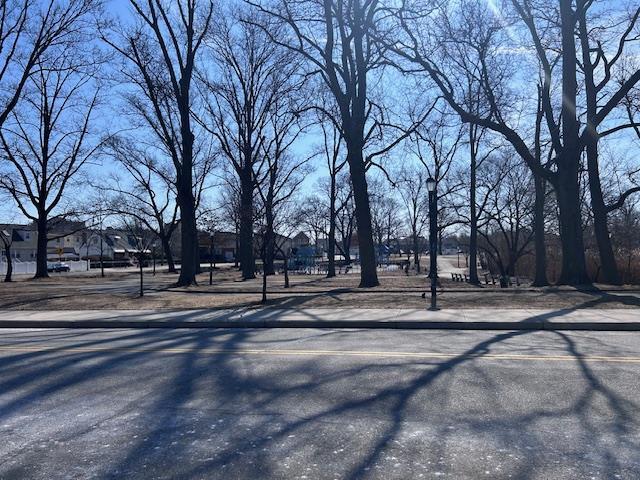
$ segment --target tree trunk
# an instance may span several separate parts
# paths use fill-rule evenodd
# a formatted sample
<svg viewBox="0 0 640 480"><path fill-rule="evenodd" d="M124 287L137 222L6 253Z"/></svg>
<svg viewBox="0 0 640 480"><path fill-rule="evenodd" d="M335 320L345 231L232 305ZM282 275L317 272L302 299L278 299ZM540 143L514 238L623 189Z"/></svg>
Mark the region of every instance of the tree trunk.
<svg viewBox="0 0 640 480"><path fill-rule="evenodd" d="M196 225L196 229L195 254L195 268L196 274L198 274L202 273L201 263L200 248L199 239L197 230L197 226Z"/></svg>
<svg viewBox="0 0 640 480"><path fill-rule="evenodd" d="M361 269L360 288L365 288L374 287L379 285L376 268L376 258L373 240L373 234L369 199L365 168L361 144L356 146L348 143L348 161L350 168L351 178L354 196L356 218L359 247Z"/></svg>
<svg viewBox="0 0 640 480"><path fill-rule="evenodd" d="M547 267L546 256L545 233L544 210L545 208L546 182L541 176L534 176L535 190L534 223L534 237L535 259L535 278L532 286L540 287L549 285L546 271Z"/></svg>
<svg viewBox="0 0 640 480"><path fill-rule="evenodd" d="M144 293L143 278L143 260L141 255L138 256L139 270L140 279L139 288L139 297L143 297Z"/></svg>
<svg viewBox="0 0 640 480"><path fill-rule="evenodd" d="M100 234L100 255L99 257L101 274L101 278L105 278L104 263L104 246L103 233L101 229ZM90 268L90 260L89 262L89 270Z"/></svg>
<svg viewBox="0 0 640 480"><path fill-rule="evenodd" d="M508 253L509 257L508 258L508 263L506 269L506 274L509 276L515 276L516 253L511 249Z"/></svg>
<svg viewBox="0 0 640 480"><path fill-rule="evenodd" d="M336 215L335 208L336 198L336 181L335 174L331 176L330 195L329 222L329 229L327 241L328 243L327 247L328 265L327 278L331 278L336 276L335 265L335 249Z"/></svg>
<svg viewBox="0 0 640 480"><path fill-rule="evenodd" d="M608 227L608 214L606 206L604 202L598 168L598 162L597 145L594 143L587 145L587 153L588 173L591 201L594 223L594 231L598 248L604 283L616 285L620 285L621 281L613 250Z"/></svg>
<svg viewBox="0 0 640 480"><path fill-rule="evenodd" d="M190 184L187 192L185 184L178 198L181 214L181 262L180 275L176 285L180 286L187 286L197 284L196 280L197 246L198 245L195 215L195 202L192 193Z"/></svg>
<svg viewBox="0 0 640 480"><path fill-rule="evenodd" d="M284 266L283 264L284 270L284 288L289 288L290 286L288 270L288 256L284 254Z"/></svg>
<svg viewBox="0 0 640 480"><path fill-rule="evenodd" d="M477 207L476 203L477 157L475 147L476 138L474 126L470 124L470 149L471 153L470 158L470 229L469 252L469 282L476 285L480 283L477 270L477 252L478 246L477 233Z"/></svg>
<svg viewBox="0 0 640 480"><path fill-rule="evenodd" d="M6 283L12 282L12 275L13 267L10 248L11 248L10 245L6 245L4 249L5 256L7 261L7 270L5 276L4 282L8 282Z"/></svg>
<svg viewBox="0 0 640 480"><path fill-rule="evenodd" d="M234 264L234 268L239 268L239 254L240 250L239 241L239 231L237 223L235 226L235 243Z"/></svg>
<svg viewBox="0 0 640 480"><path fill-rule="evenodd" d="M580 204L579 171L581 156L579 137L579 122L577 118L577 75L578 65L576 54L575 34L576 18L572 5L572 0L560 0L560 9L563 59L562 66L562 135L563 145L562 152L557 159L557 180L554 185L558 201L562 255L562 270L558 284L580 285L590 283L586 268Z"/></svg>
<svg viewBox="0 0 640 480"><path fill-rule="evenodd" d="M274 275L275 273L274 263L276 246L275 244L274 219L272 208L268 206L265 212L266 222L264 240L263 238L264 246L263 265L264 275ZM268 197L267 204L271 203L273 200Z"/></svg>
<svg viewBox="0 0 640 480"><path fill-rule="evenodd" d="M414 264L416 272L416 274L420 274L420 265L419 248L417 234L413 233L413 240L414 260Z"/></svg>
<svg viewBox="0 0 640 480"><path fill-rule="evenodd" d="M39 216L37 223L37 240L36 263L36 272L34 278L45 278L49 277L47 269L47 239L48 229L46 216L42 212Z"/></svg>
<svg viewBox="0 0 640 480"><path fill-rule="evenodd" d="M351 239L345 236L342 240L342 244L345 260L345 265L350 265L352 262L350 254L350 251Z"/></svg>
<svg viewBox="0 0 640 480"><path fill-rule="evenodd" d="M265 304L266 302L267 304L267 275L266 270L264 267L266 263L266 252L265 245L263 245L263 252L262 259L263 263L262 286L262 294L261 303Z"/></svg>
<svg viewBox="0 0 640 480"><path fill-rule="evenodd" d="M240 259L240 265L242 272L242 279L246 280L255 278L255 261L253 235L253 181L251 172L244 172L241 179L240 219L240 233L239 237Z"/></svg>
<svg viewBox="0 0 640 480"><path fill-rule="evenodd" d="M594 219L594 231L598 248L603 277L603 281L610 284L619 285L621 281L609 234L608 221L608 212L603 197L599 171L598 150L599 135L595 127L597 119L597 90L594 80L594 75L586 16L584 11L578 15L579 21L580 42L584 69L584 86L587 110L587 120L585 128L587 164L591 203Z"/></svg>
<svg viewBox="0 0 640 480"><path fill-rule="evenodd" d="M580 208L580 199L577 179L578 175L577 168L573 168L573 172L565 172L567 168L558 169L559 177L559 186L555 189L558 203L562 257L562 268L558 284L563 285L580 285L589 284L590 280L586 270L586 264L582 228L582 220Z"/></svg>
<svg viewBox="0 0 640 480"><path fill-rule="evenodd" d="M176 269L173 257L170 246L169 237L165 235L161 235L161 241L162 247L164 254L168 267L168 273L176 273Z"/></svg>

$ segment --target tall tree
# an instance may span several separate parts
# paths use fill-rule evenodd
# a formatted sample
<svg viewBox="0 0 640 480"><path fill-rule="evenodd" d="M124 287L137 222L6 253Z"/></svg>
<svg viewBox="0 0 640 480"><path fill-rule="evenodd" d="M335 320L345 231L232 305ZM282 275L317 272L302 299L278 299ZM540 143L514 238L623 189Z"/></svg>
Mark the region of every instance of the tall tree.
<svg viewBox="0 0 640 480"><path fill-rule="evenodd" d="M260 17L251 11L233 15L232 20L223 21L211 37L210 52L220 70L202 78L204 87L207 91L207 108L208 118L201 123L217 139L221 151L233 168L239 180L240 196L239 253L243 279L255 278L254 217L254 201L259 171L266 157L265 152L274 139L272 119L280 100L299 87L293 79L296 73L296 65L290 52L272 42L262 29L255 25Z"/></svg>
<svg viewBox="0 0 640 480"><path fill-rule="evenodd" d="M459 173L460 164L459 151L463 144L464 128L456 117L447 112L441 112L424 122L408 140L408 150L418 161L427 172L426 178L431 177L436 181L436 190L438 199L437 206L438 248L441 255L442 238L446 230L464 221L456 214L455 198L464 190L465 183Z"/></svg>
<svg viewBox="0 0 640 480"><path fill-rule="evenodd" d="M339 175L343 170L346 165L346 159L342 153L342 139L340 130L333 120L333 114L329 120L325 115L319 114L319 121L323 137L322 148L322 155L326 161L328 177L327 187L328 199L327 213L328 219L327 244L327 255L328 259L327 274L327 278L331 278L336 276L335 260L336 252L336 232L337 216L341 207L338 203L338 185Z"/></svg>
<svg viewBox="0 0 640 480"><path fill-rule="evenodd" d="M423 239L423 234L429 220L429 211L427 186L426 182L427 178L427 173L422 166L414 164L410 166L406 166L394 177L398 178L396 185L405 207L406 223L408 227L408 232L411 239L411 248L414 258L414 265L417 273L421 273L420 259L425 246Z"/></svg>
<svg viewBox="0 0 640 480"><path fill-rule="evenodd" d="M0 140L7 163L0 182L0 187L9 192L21 213L37 224L36 278L48 277L47 268L47 247L49 229L54 215L58 221L69 212L60 211L65 192L72 180L86 163L93 157L100 143L93 139L93 113L98 101L98 91L93 81L93 68L84 69L85 59L79 58L74 46L68 45L36 64L38 70L29 79L23 100L11 114L0 131Z"/></svg>
<svg viewBox="0 0 640 480"><path fill-rule="evenodd" d="M274 263L275 256L278 250L277 235L277 228L281 221L280 216L284 214L285 207L297 192L309 171L309 162L311 158L292 151L292 147L304 129L299 122L299 109L292 97L280 96L274 103L270 114L269 127L270 137L264 146L264 157L257 181L257 189L261 202L263 222L262 237L263 276L275 274Z"/></svg>
<svg viewBox="0 0 640 480"><path fill-rule="evenodd" d="M511 30L485 3L474 0L465 0L448 9L428 15L417 14L422 4L418 1L397 10L396 16L403 33L402 38L389 46L399 57L424 71L438 88L445 99L464 121L496 132L508 140L535 174L541 176L553 185L559 208L562 254L562 272L558 282L562 284L582 284L590 281L587 273L583 241L579 180L583 139L580 132L577 109L577 65L575 31L577 19L570 0L559 0L559 23L545 13L551 6L516 0L508 1L537 55L536 60L543 72L542 101L548 133L552 141L554 153L554 170L543 168L532 153L533 148L528 141L527 128L516 124L509 113L517 101L504 102L509 95L508 84L518 70L514 62L506 60L503 54L505 48L517 48L509 34ZM456 76L468 73L482 93L482 104L488 107L482 112L474 112L465 106L464 89L460 89ZM554 66L561 61L561 99L559 110L555 108L552 86ZM428 39L421 32L430 31L437 21L446 26ZM615 104L613 96L602 109L603 114ZM559 37L560 43L554 41Z"/></svg>
<svg viewBox="0 0 640 480"><path fill-rule="evenodd" d="M381 50L372 35L380 8L378 0L363 2L359 1L345 2L333 0L316 1L308 0L293 3L286 0L279 0L269 3L258 3L248 0L250 4L269 17L271 21L260 23L272 41L297 53L308 62L310 74L319 76L334 98L339 111L339 124L347 152L346 156L350 171L357 219L361 267L360 287L373 287L379 285L376 269L376 258L372 233L372 225L366 174L368 161L364 149L371 136L370 123L376 110L371 102L371 80L383 64Z"/></svg>
<svg viewBox="0 0 640 480"><path fill-rule="evenodd" d="M577 41L580 54L578 58L570 58L573 62L571 67L582 73L582 86L584 90L586 123L579 135L579 148L584 148L586 154L590 199L592 209L595 234L604 282L612 284L620 284L621 280L615 258L608 223L608 214L623 204L627 196L622 196L614 203L607 205L603 192L600 174L599 147L600 139L607 135L607 131L616 131L620 128L629 128L632 124L607 125L606 121L612 111L624 104L624 98L640 81L640 70L632 61L623 66L626 57L635 53L639 39L639 29L640 7L623 6L621 11L615 8L609 14L614 20L603 19L593 1L577 0L574 8L567 15L572 14L572 31L577 30ZM565 55L563 62L568 60Z"/></svg>
<svg viewBox="0 0 640 480"><path fill-rule="evenodd" d="M199 268L197 227L196 222L196 196L194 189L195 142L192 112L196 107L192 90L194 75L202 44L211 27L214 9L213 0L192 0L174 3L161 0L128 0L136 22L132 27L124 27L118 31L114 28L102 32L101 38L122 56L127 66L121 70L124 76L135 88L135 92L127 95L128 102L158 140L162 149L171 159L175 171L174 178L181 221L181 265L178 286L188 286L196 283L196 274Z"/></svg>

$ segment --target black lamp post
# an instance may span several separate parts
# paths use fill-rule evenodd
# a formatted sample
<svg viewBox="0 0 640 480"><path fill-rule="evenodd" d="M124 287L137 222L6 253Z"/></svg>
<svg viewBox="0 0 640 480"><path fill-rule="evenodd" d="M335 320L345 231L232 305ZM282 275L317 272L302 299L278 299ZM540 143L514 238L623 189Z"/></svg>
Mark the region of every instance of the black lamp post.
<svg viewBox="0 0 640 480"><path fill-rule="evenodd" d="M209 285L212 285L213 281L213 268L214 246L214 234L210 233L209 255L210 259L210 270L209 281Z"/></svg>
<svg viewBox="0 0 640 480"><path fill-rule="evenodd" d="M437 273L437 190L436 192L437 183L435 179L429 177L427 180L427 185L429 204L430 232L429 233L430 259L430 271L429 276L431 280L430 290L431 296L431 301L430 310L437 310L436 301Z"/></svg>
<svg viewBox="0 0 640 480"><path fill-rule="evenodd" d="M152 246L152 252L153 272L153 276L157 275L156 274L156 246L157 248L156 242L153 242L151 248Z"/></svg>

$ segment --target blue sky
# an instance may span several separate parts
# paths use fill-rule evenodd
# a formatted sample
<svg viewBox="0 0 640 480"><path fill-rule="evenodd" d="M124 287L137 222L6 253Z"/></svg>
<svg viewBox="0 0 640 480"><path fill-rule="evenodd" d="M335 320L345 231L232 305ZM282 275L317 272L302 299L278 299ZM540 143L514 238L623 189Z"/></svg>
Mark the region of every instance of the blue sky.
<svg viewBox="0 0 640 480"><path fill-rule="evenodd" d="M634 160L638 149L638 143L627 135L621 134L613 141L607 142L609 151L617 158ZM127 22L130 15L129 0L110 0L107 4L107 13L117 16L123 22ZM313 185L324 172L324 162L322 158L315 161L316 171L308 176L303 186L304 190L310 192ZM14 214L16 208L11 208L11 202L3 200L0 206L0 221L21 220L20 215ZM301 155L306 155L311 148L319 142L320 138L314 134L306 135L297 147L297 152ZM109 131L119 127L113 123L111 119L118 118L117 105L117 100L112 100L109 107L113 110L104 117L110 122ZM101 167L93 167L87 169L89 174L98 176L103 175L111 168L108 163ZM404 152L400 147L393 154L395 163L402 163ZM608 5L615 6L619 5L618 0L610 0L600 4L604 9ZM88 193L81 188L77 192L78 196ZM461 151L461 155L465 155L464 147Z"/></svg>

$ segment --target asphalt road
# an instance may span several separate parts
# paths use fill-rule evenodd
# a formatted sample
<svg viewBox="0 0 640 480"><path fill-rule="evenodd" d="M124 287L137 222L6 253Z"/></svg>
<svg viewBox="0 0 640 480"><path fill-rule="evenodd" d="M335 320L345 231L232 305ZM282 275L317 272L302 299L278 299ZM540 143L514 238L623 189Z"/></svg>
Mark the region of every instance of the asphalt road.
<svg viewBox="0 0 640 480"><path fill-rule="evenodd" d="M61 478L351 479L360 478L399 479L435 478L474 479L640 479L640 333L614 333L403 331L305 330L5 330L0 341L0 478L56 479Z"/></svg>

